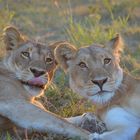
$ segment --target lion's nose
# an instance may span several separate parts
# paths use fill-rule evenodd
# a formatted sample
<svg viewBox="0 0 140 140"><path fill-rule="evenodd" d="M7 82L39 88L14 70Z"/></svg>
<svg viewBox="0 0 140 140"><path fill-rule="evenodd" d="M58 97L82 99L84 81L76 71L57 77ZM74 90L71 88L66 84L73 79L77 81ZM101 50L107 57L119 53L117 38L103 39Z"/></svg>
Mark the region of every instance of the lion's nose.
<svg viewBox="0 0 140 140"><path fill-rule="evenodd" d="M37 77L38 77L45 74L46 72L42 70L39 70L34 68L30 68L30 70L36 78Z"/></svg>
<svg viewBox="0 0 140 140"><path fill-rule="evenodd" d="M97 80L91 80L94 84L99 86L102 91L102 89L103 85L107 82L108 78L103 78L105 79Z"/></svg>

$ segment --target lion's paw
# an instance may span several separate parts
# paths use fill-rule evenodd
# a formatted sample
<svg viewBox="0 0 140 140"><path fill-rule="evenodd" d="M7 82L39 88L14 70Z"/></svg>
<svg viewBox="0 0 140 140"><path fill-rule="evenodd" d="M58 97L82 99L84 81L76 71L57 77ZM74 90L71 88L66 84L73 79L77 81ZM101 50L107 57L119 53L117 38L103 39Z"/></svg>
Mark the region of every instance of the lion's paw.
<svg viewBox="0 0 140 140"><path fill-rule="evenodd" d="M92 133L96 132L100 133L104 133L102 132L106 131L106 127L104 123L98 118L94 115L96 114L90 113L84 113L82 119L80 126L82 128L87 130Z"/></svg>
<svg viewBox="0 0 140 140"><path fill-rule="evenodd" d="M85 113L81 116L83 116L83 119L88 119L90 121L94 120L92 119L97 120L97 118L95 114L90 112L86 112L88 113Z"/></svg>

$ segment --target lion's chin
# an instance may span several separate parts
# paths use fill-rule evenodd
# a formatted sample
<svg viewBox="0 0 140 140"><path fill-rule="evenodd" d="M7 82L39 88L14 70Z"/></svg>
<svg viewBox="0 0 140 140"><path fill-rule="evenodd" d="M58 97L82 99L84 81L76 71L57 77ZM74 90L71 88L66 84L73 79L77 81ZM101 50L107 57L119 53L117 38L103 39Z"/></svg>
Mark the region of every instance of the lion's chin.
<svg viewBox="0 0 140 140"><path fill-rule="evenodd" d="M88 96L88 97L94 104L98 104L102 105L107 103L110 102L110 101L115 94L115 92L113 92L107 91L109 92L106 91L104 92L95 94L94 96Z"/></svg>
<svg viewBox="0 0 140 140"><path fill-rule="evenodd" d="M25 84L23 85L26 90L30 95L34 97L39 96L42 94L45 88L38 86L33 86Z"/></svg>

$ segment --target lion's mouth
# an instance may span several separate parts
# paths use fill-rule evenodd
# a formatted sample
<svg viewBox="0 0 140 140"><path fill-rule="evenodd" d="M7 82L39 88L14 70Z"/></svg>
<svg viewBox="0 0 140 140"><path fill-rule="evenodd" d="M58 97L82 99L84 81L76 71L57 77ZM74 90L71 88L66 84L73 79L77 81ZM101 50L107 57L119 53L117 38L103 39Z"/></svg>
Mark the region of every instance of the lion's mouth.
<svg viewBox="0 0 140 140"><path fill-rule="evenodd" d="M46 82L44 81L40 78L33 78L33 79L26 81L21 81L21 83L28 86L32 88L37 88L44 89L46 84L47 84L47 80Z"/></svg>
<svg viewBox="0 0 140 140"><path fill-rule="evenodd" d="M99 91L95 93L87 93L88 97L89 96L101 95L107 93L112 92L113 91L101 90Z"/></svg>
<svg viewBox="0 0 140 140"><path fill-rule="evenodd" d="M96 93L97 94L102 94L107 92L111 92L106 90L105 90L101 90Z"/></svg>
<svg viewBox="0 0 140 140"><path fill-rule="evenodd" d="M32 84L31 84L27 81L22 81L21 80L22 84L32 87L30 88L37 88L44 89L45 85Z"/></svg>

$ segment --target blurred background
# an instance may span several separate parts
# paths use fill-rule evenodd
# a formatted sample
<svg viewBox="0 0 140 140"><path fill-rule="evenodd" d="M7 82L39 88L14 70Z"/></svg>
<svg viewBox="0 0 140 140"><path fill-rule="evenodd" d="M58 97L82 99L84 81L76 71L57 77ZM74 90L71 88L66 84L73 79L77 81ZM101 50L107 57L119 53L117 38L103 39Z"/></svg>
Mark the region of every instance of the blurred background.
<svg viewBox="0 0 140 140"><path fill-rule="evenodd" d="M115 36L116 33L120 33L125 41L125 50L122 56L122 60L121 64L124 69L128 72L130 72L133 76L140 77L140 0L74 0L0 0L0 34L2 34L2 29L8 25L13 25L17 27L21 32L29 37L29 38L40 41L47 44L59 40L67 40L74 44L75 46L79 47L93 44L94 43L105 43L110 39ZM54 78L54 81L46 93L45 96L39 99L44 105L49 110L64 117L79 115L85 112L90 111L94 111L94 106L88 101L86 101L70 90L68 83L68 78L64 72L58 69ZM2 139L15 139L8 133L6 133L6 137L2 137ZM3 44L1 41L1 48L0 55L2 56L4 52L3 49ZM49 140L53 139L60 140L64 138L60 138L48 137ZM39 139L46 140L47 136L42 135ZM37 134L31 138L33 139L38 139L37 135Z"/></svg>

